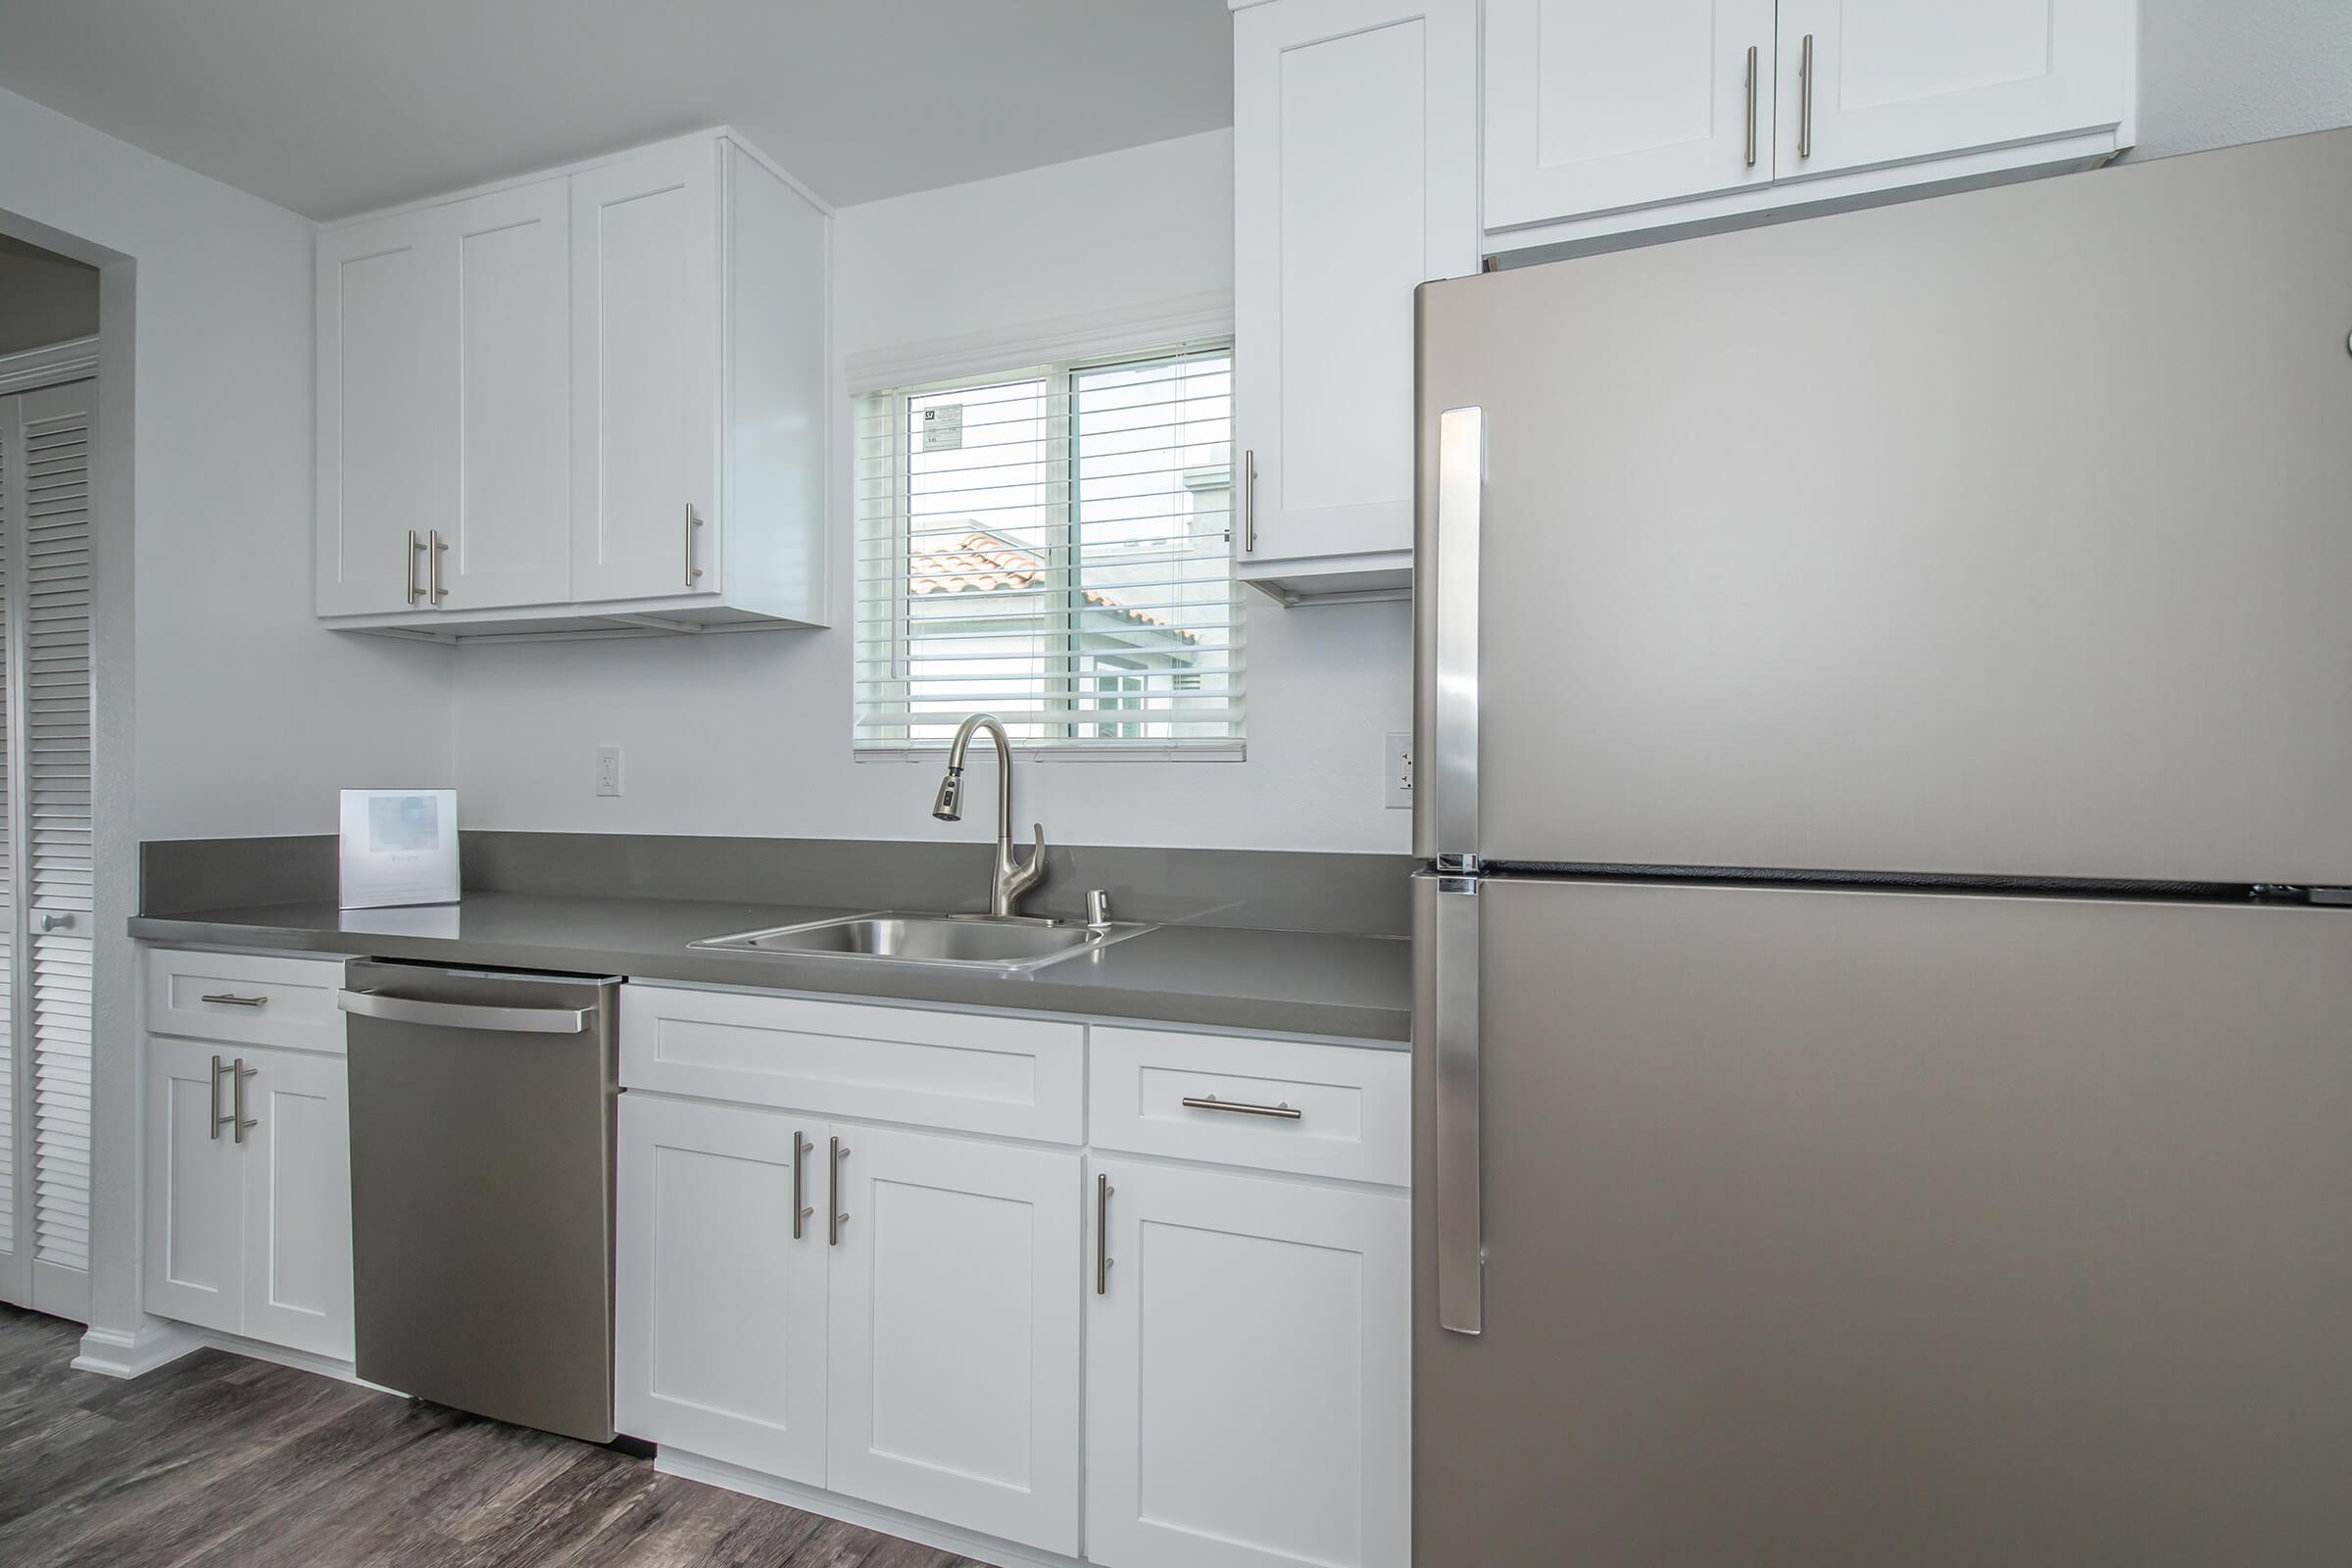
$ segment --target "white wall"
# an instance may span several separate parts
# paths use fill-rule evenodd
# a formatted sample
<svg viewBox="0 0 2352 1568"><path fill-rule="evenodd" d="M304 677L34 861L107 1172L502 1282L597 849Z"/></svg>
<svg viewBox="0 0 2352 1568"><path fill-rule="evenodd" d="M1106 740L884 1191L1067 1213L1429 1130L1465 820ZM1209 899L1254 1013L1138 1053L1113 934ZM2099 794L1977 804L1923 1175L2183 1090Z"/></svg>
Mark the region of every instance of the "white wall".
<svg viewBox="0 0 2352 1568"><path fill-rule="evenodd" d="M2138 134L2132 158L2152 158L2352 124L2352 4L2345 0L2140 0L2141 85Z"/></svg>
<svg viewBox="0 0 2352 1568"><path fill-rule="evenodd" d="M131 400L135 408L135 828L141 838L331 831L335 791L342 786L449 777L448 651L323 633L312 614L313 415L312 226L306 220L115 140L19 96L0 91L0 225L57 249L41 228L103 247L136 267Z"/></svg>
<svg viewBox="0 0 2352 1568"><path fill-rule="evenodd" d="M851 753L850 508L845 404L833 490L837 626L827 631L461 649L455 726L462 808L468 827L584 831L968 839L988 832L995 781L981 780L961 825L937 824L927 813L937 775L933 764L856 763ZM836 223L836 351L844 356L1230 289L1232 278L1232 134L1221 131L845 210ZM1385 808L1381 791L1384 734L1410 724L1410 621L1403 604L1284 611L1252 595L1248 616L1248 761L1023 763L1015 776L1021 825L1040 819L1054 842L1404 852L1409 813ZM625 796L599 800L591 787L595 747L624 748Z"/></svg>
<svg viewBox="0 0 2352 1568"><path fill-rule="evenodd" d="M100 268L100 404L94 485L93 1010L90 1334L83 1353L120 1365L164 1330L138 1312L139 1088L133 954L124 922L136 904L135 843L143 838L323 831L333 825L339 786L450 773L448 652L324 634L312 617L312 228L305 220L132 148L16 95L0 91L0 230Z"/></svg>

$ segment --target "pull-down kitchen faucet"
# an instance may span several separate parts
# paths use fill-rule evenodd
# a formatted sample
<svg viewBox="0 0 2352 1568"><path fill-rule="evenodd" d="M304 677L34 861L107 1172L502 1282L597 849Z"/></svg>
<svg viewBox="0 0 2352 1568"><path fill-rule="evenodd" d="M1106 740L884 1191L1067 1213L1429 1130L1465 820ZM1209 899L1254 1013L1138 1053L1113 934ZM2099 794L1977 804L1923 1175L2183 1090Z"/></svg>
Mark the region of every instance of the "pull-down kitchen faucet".
<svg viewBox="0 0 2352 1568"><path fill-rule="evenodd" d="M962 776L968 745L975 730L985 725L995 741L1000 768L1000 788L995 864L992 877L990 914L999 918L1017 917L1017 901L1044 877L1046 845L1041 824L1033 824L1036 849L1025 864L1015 860L1011 843L1012 758L1007 735L1002 723L990 713L980 712L965 718L954 738L946 773L936 796L932 814L941 821L959 821Z"/></svg>

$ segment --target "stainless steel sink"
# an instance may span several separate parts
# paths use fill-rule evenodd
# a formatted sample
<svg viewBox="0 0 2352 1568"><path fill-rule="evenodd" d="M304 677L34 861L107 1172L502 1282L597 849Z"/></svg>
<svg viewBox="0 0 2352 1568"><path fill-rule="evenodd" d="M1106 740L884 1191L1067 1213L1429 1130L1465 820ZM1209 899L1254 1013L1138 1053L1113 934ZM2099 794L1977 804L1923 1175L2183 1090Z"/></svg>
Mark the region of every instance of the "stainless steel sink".
<svg viewBox="0 0 2352 1568"><path fill-rule="evenodd" d="M876 912L702 940L691 944L694 948L752 952L782 956L847 957L911 964L956 966L1020 973L1102 948L1152 929L1147 924L1116 922L1102 925L993 916Z"/></svg>

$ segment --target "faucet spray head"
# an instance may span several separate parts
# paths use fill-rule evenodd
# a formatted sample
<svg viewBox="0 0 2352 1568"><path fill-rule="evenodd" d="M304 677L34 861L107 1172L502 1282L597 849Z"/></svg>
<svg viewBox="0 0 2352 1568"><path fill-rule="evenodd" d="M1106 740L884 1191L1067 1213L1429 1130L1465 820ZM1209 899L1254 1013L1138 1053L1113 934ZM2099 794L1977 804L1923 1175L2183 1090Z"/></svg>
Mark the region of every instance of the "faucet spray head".
<svg viewBox="0 0 2352 1568"><path fill-rule="evenodd" d="M960 821L961 766L951 766L947 770L936 796L932 813L937 819L950 822Z"/></svg>

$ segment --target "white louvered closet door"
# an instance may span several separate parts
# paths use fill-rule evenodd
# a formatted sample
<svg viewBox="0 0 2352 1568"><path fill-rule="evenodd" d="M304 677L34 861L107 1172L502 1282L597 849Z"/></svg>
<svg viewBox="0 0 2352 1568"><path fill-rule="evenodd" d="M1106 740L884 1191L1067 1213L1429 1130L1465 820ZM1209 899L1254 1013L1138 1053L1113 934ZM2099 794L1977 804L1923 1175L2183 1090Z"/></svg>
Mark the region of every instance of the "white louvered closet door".
<svg viewBox="0 0 2352 1568"><path fill-rule="evenodd" d="M20 1136L18 1038L14 1029L17 936L14 702L16 600L21 467L20 397L0 397L0 1300L28 1305L31 1298L31 1246L23 1244L19 1219L33 1208L30 1170L19 1171L18 1150L28 1142Z"/></svg>
<svg viewBox="0 0 2352 1568"><path fill-rule="evenodd" d="M92 998L92 754L90 469L95 382L81 381L0 398L0 615L4 615L6 721L4 875L6 962L0 964L11 1049L6 1083L10 1185L0 1295L61 1315L86 1316L89 1255Z"/></svg>

